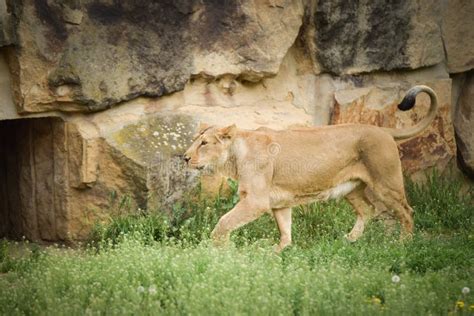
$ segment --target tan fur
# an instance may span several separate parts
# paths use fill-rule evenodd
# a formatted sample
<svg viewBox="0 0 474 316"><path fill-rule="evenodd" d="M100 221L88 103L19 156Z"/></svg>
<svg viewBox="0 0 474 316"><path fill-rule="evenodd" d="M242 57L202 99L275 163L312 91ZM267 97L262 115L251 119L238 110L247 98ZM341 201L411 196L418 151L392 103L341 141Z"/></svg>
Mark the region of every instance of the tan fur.
<svg viewBox="0 0 474 316"><path fill-rule="evenodd" d="M405 233L411 234L413 230L412 209L408 204L405 196L401 164L397 147L393 134L404 137L403 131L394 131L368 125L345 124L339 125L279 131L263 128L254 131L240 130L233 125L223 128L202 126L193 143L184 156L190 167L201 169L212 169L239 181L240 200L235 207L221 218L211 235L216 243L225 243L232 231L256 219L267 211L272 210L281 234L280 242L275 250L280 251L291 243L291 207L304 203L345 196L354 209L357 215L356 223L347 237L350 241L355 241L362 235L366 222L380 210L373 201L374 197L396 216L400 221ZM418 125L418 133L430 123L425 120L421 129ZM436 103L436 97L433 92L432 102ZM429 111L436 111L436 105Z"/></svg>

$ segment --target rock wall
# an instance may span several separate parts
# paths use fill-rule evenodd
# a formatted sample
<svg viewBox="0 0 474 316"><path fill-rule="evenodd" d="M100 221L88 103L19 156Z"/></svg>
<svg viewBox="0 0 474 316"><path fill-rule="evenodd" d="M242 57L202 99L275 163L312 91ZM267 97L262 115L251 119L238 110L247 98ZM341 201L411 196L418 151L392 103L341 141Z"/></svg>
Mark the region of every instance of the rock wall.
<svg viewBox="0 0 474 316"><path fill-rule="evenodd" d="M395 107L412 84L430 85L438 93L440 108L434 123L423 134L398 144L405 174L415 179L433 166L445 170L458 157L460 167L469 175L473 171L472 75L474 48L473 2L460 0L444 1L319 0L203 1L25 0L0 1L1 32L0 85L0 189L0 234L39 240L63 240L84 238L94 220L104 219L126 208L167 209L200 180L184 169L178 157L188 145L198 122L222 125L235 123L242 128L266 127L281 129L296 126L326 125L353 122L400 128L414 124L423 117L428 106L427 96L419 96L414 111L399 112ZM209 189L220 186L220 178L209 178L203 182Z"/></svg>
<svg viewBox="0 0 474 316"><path fill-rule="evenodd" d="M299 1L287 1L280 6L271 6L261 1L171 1L96 1L56 1L12 1L12 13L15 18L16 39L20 47L28 47L15 52L18 67L14 72L19 91L15 94L16 102L24 112L39 112L56 108L63 110L93 111L107 108L120 102L130 100L140 96L157 97L182 90L192 75L204 74L214 76L229 74L240 76L243 80L257 81L264 76L276 74L282 59L296 37L302 21L303 7Z"/></svg>
<svg viewBox="0 0 474 316"><path fill-rule="evenodd" d="M473 107L474 99L474 71L472 70L457 78L457 81L461 81L459 88L459 93L456 106L455 117L455 133L457 145L457 156L460 169L464 171L470 178L474 179L474 105Z"/></svg>
<svg viewBox="0 0 474 316"><path fill-rule="evenodd" d="M440 31L440 22L441 2L436 0L422 1L382 1L372 0L352 1L348 2L343 0L323 0L316 3L312 10L310 19L313 23L308 26L315 29L309 37L314 43L314 53L318 70L339 74L354 74L377 70L412 69L434 65L444 60L444 54Z"/></svg>

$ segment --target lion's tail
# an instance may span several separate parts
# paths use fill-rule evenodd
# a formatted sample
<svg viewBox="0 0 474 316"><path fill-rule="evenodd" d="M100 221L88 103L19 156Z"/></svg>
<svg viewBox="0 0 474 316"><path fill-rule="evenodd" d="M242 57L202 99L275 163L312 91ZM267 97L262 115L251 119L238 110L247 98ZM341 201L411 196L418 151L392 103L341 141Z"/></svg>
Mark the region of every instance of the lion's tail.
<svg viewBox="0 0 474 316"><path fill-rule="evenodd" d="M413 87L408 91L406 95L402 101L398 106L399 110L406 111L410 109L415 105L416 97L420 92L426 92L430 97L430 107L426 116L417 124L411 127L403 129L384 128L384 130L391 134L396 140L404 139L412 137L416 135L428 127L435 117L437 112L438 104L436 93L432 89L427 86L422 85L418 85Z"/></svg>

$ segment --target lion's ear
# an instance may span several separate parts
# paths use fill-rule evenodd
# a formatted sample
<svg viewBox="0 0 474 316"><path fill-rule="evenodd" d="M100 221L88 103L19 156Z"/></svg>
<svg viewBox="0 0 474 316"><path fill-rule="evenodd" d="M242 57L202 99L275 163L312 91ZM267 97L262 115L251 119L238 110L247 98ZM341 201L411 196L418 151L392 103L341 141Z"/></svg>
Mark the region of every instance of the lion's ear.
<svg viewBox="0 0 474 316"><path fill-rule="evenodd" d="M232 125L228 126L220 129L219 134L221 138L226 139L233 139L237 132L237 128L235 124Z"/></svg>

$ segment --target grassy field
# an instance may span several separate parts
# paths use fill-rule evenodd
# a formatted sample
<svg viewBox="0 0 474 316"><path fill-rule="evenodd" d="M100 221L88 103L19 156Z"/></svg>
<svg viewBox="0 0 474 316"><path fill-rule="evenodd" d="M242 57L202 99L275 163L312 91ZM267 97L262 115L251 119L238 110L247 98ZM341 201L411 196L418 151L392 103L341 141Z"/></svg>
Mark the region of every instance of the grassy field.
<svg viewBox="0 0 474 316"><path fill-rule="evenodd" d="M278 232L271 216L265 216L234 233L232 237L233 245L224 249L212 248L208 237L219 216L231 208L236 201L236 196L184 203L175 207L172 218L166 218L156 211L140 215L115 217L110 224L97 226L87 246L73 249L57 246L44 249L27 243L27 251L20 256L13 254L19 246L5 241L0 244L0 315L30 314L53 315L138 314L195 314L199 315L262 314L326 315L355 314L421 315L474 314L474 211L472 190L461 190L460 184L434 175L424 186L407 184L409 199L415 211L416 234L411 241L399 242L397 233L386 235L380 222L372 222L363 237L354 244L347 243L342 235L350 230L355 219L348 205L343 202L314 204L295 209L293 231L294 245L277 256L270 247L278 241Z"/></svg>

